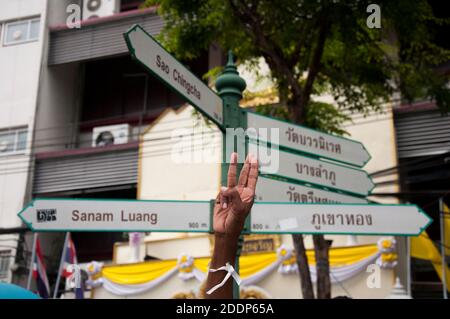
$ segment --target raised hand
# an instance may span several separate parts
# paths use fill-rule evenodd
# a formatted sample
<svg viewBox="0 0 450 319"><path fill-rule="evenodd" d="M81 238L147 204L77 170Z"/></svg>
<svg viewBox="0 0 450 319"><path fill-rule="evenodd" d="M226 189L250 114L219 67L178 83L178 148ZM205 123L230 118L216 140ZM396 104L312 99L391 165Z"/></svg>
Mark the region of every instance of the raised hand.
<svg viewBox="0 0 450 319"><path fill-rule="evenodd" d="M216 234L231 235L239 235L243 228L245 220L250 211L254 201L255 192L258 175L258 162L255 156L248 154L237 183L237 168L238 162L237 153L232 153L228 174L228 187L222 187L216 199L216 203L214 209L214 217L213 226Z"/></svg>

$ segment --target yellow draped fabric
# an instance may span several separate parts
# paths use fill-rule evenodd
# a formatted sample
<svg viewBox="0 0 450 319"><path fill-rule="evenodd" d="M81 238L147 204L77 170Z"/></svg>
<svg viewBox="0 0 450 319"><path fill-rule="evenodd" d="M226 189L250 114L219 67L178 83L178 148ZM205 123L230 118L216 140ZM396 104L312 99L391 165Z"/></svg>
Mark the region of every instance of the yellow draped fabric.
<svg viewBox="0 0 450 319"><path fill-rule="evenodd" d="M277 258L276 254L271 252L272 253L266 253L240 256L240 269L239 273L240 277L244 279L262 270L270 265L275 262ZM196 268L205 273L208 271L208 266L211 258L199 258L194 260L194 264Z"/></svg>
<svg viewBox="0 0 450 319"><path fill-rule="evenodd" d="M258 272L274 263L277 259L276 253L261 253L263 254L246 255L241 257L240 259L239 272L240 276L244 279Z"/></svg>
<svg viewBox="0 0 450 319"><path fill-rule="evenodd" d="M427 260L431 261L441 281L443 276L442 269L442 262L440 253L436 247L430 239L425 231L418 236L411 238L411 256L415 258ZM448 289L450 288L450 271L447 266L446 273L446 281Z"/></svg>
<svg viewBox="0 0 450 319"><path fill-rule="evenodd" d="M207 272L210 260L210 258L208 257L204 258L195 258L194 262L194 266L201 271L205 273Z"/></svg>
<svg viewBox="0 0 450 319"><path fill-rule="evenodd" d="M373 255L377 253L378 249L377 245L364 245L360 246L344 247L333 248L329 250L330 267L337 267L344 266L356 263ZM311 265L316 263L315 259L315 255L313 250L307 250L307 255L309 264Z"/></svg>
<svg viewBox="0 0 450 319"><path fill-rule="evenodd" d="M115 266L107 266L103 267L102 272L102 276L118 284L139 284L151 281L163 275L169 271L177 266L177 260L163 260L165 261L148 262L135 264Z"/></svg>
<svg viewBox="0 0 450 319"><path fill-rule="evenodd" d="M103 267L101 276L106 278L115 283L120 284L140 284L148 282L160 277L177 267L177 260L166 260L162 261L153 261L135 264L107 266ZM376 244L369 245L335 248L330 248L330 267L338 267L353 264L365 259L377 253L378 249ZM277 260L277 255L274 251L269 253L261 253L241 256L239 274L244 279L249 277L268 267ZM210 260L209 256L204 258L196 258L194 261L194 267L206 274ZM314 250L307 250L308 261L311 265L315 264Z"/></svg>
<svg viewBox="0 0 450 319"><path fill-rule="evenodd" d="M445 204L443 204L443 209L444 217L443 222L444 220L444 237L445 253L446 255L450 255L450 211L449 207Z"/></svg>

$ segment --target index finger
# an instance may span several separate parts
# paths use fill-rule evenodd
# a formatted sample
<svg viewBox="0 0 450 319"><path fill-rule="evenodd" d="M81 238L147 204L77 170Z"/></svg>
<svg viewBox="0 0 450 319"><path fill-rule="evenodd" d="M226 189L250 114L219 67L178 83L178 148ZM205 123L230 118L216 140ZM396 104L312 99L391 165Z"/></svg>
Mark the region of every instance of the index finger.
<svg viewBox="0 0 450 319"><path fill-rule="evenodd" d="M250 171L248 177L247 187L251 189L254 192L256 190L256 186L258 177L258 161L256 157L257 156L252 155L251 157L250 164Z"/></svg>
<svg viewBox="0 0 450 319"><path fill-rule="evenodd" d="M228 176L227 183L228 188L231 188L236 186L237 166L237 153L233 152L231 155L229 168L228 172Z"/></svg>

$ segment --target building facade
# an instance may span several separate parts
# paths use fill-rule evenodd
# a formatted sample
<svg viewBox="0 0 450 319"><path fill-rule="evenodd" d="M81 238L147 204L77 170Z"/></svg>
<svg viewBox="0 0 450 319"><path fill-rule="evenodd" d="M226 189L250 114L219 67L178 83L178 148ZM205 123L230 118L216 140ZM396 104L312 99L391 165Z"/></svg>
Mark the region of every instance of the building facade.
<svg viewBox="0 0 450 319"><path fill-rule="evenodd" d="M44 54L45 40L45 22L47 18L47 0L41 0L32 1L26 0L19 0L15 1L1 0L0 5L0 149L0 228L3 232L0 236L0 281L10 282L20 240L19 233L14 230L21 227L21 221L17 218L17 214L21 209L26 201L30 200L29 182L32 177L33 154L30 147L34 136L34 129L36 122L36 113L39 97L39 81L42 69L41 62Z"/></svg>
<svg viewBox="0 0 450 319"><path fill-rule="evenodd" d="M450 243L441 241L441 226L443 210L440 206L440 200L448 206L450 202L449 192L450 184L450 117L439 110L435 102L431 101L419 101L414 103L401 103L394 110L394 118L396 130L396 139L399 162L398 167L394 168L400 176L400 189L398 196L402 201L417 204L433 218L433 222L426 231L440 253L442 245L447 248ZM411 266L410 270L412 295L416 297L435 298L441 298L443 294L442 282L432 265L430 261L411 258ZM446 260L448 266L449 260L447 255Z"/></svg>
<svg viewBox="0 0 450 319"><path fill-rule="evenodd" d="M13 1L1 0L0 27L1 31L0 60L0 226L13 234L1 236L0 250L1 280L17 282L24 285L28 276L32 242L31 233L24 230L16 214L34 197L67 197L136 199L137 192L138 138L144 127L148 125L168 107L177 109L184 101L131 60L122 34L135 24L139 24L152 35L157 36L163 27L163 21L156 13L156 8L140 9L144 1L118 0L104 1L97 7L98 1L64 0L25 0ZM95 260L112 261L113 243L124 239L123 233L84 233L73 235L80 262ZM48 268L50 283L54 282L63 243L63 234L39 234ZM213 47L199 58L188 63L194 73L201 75L221 62L222 53ZM18 245L23 251L15 253Z"/></svg>

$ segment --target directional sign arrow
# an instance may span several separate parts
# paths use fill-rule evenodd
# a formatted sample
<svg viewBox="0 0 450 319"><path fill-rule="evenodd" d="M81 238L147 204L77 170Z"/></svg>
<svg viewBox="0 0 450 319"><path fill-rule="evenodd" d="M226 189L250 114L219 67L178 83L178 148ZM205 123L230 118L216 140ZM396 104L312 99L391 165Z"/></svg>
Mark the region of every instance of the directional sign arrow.
<svg viewBox="0 0 450 319"><path fill-rule="evenodd" d="M360 167L364 166L370 159L370 155L364 147L362 143L352 140L325 133L302 126L264 116L251 112L247 112L247 127L257 129L255 130L248 130L249 137L269 142L267 134L261 134L265 131L259 129L268 129L275 128L279 129L279 145L293 150L311 154L312 155L337 161Z"/></svg>
<svg viewBox="0 0 450 319"><path fill-rule="evenodd" d="M256 190L256 200L266 202L288 202L311 203L337 204L340 203L367 203L367 199L327 191L319 189L282 181L260 176L258 179Z"/></svg>
<svg viewBox="0 0 450 319"><path fill-rule="evenodd" d="M257 145L253 143L249 143L249 153L257 154L260 161L260 172L264 174L270 174L297 180L304 182L326 187L330 189L340 190L356 194L367 196L375 186L366 172L358 169L315 159L284 151L274 148L269 148L263 145Z"/></svg>
<svg viewBox="0 0 450 319"><path fill-rule="evenodd" d="M211 228L210 217L210 201L155 201L133 200L102 200L80 199L37 199L32 202L19 213L19 217L34 231L121 231L190 232L209 232Z"/></svg>
<svg viewBox="0 0 450 319"><path fill-rule="evenodd" d="M210 201L158 201L136 200L53 199L35 199L19 213L19 217L34 231L74 232L93 231L119 231L186 232L210 232L212 227ZM251 233L303 233L389 235L419 235L433 220L415 205L338 204L334 205L289 203L255 202L251 212Z"/></svg>
<svg viewBox="0 0 450 319"><path fill-rule="evenodd" d="M124 36L129 50L133 58L140 62L145 68L159 78L210 119L220 126L223 120L223 104L220 97L169 53L149 34L144 29L138 25L134 25Z"/></svg>
<svg viewBox="0 0 450 319"><path fill-rule="evenodd" d="M336 205L283 203L261 203L255 202L251 212L251 233L280 233L334 234L383 235L400 235L417 236L432 222L431 218L415 205L340 204Z"/></svg>

